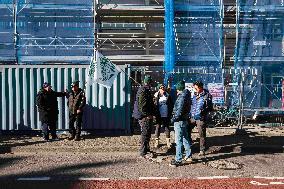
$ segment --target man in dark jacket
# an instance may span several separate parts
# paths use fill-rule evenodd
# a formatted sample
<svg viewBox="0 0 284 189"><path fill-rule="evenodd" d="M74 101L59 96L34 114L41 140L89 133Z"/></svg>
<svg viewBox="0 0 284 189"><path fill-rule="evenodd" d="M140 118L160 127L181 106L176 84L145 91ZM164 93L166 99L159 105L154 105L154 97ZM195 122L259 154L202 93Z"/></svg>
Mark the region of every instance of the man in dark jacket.
<svg viewBox="0 0 284 189"><path fill-rule="evenodd" d="M136 95L136 99L134 105L133 117L138 120L139 124L141 128L141 139L140 156L145 158L146 156L147 158L146 154L150 152L150 147L149 143L151 138L151 133L153 121L153 117L155 114L155 107L153 102L153 98L151 94L150 88L153 81L150 75L146 75L144 81L144 85L139 88Z"/></svg>
<svg viewBox="0 0 284 189"><path fill-rule="evenodd" d="M203 88L203 83L199 81L198 81L193 84L193 85L195 92L192 101L189 123L190 125L189 130L189 134L191 138L192 129L196 126L197 126L199 134L200 140L200 151L199 155L202 156L206 155L205 154L206 144L205 138L206 140L206 122L208 118L208 113L213 110L212 96L209 92L209 91Z"/></svg>
<svg viewBox="0 0 284 189"><path fill-rule="evenodd" d="M80 141L81 127L82 123L83 109L86 103L85 92L80 88L79 87L79 81L73 81L71 85L72 91L69 93L68 98L69 118L69 127L71 136L67 139L70 140ZM76 127L75 129L74 124L76 121Z"/></svg>
<svg viewBox="0 0 284 189"><path fill-rule="evenodd" d="M166 91L166 87L164 84L160 84L158 85L159 91L154 94L154 103L156 107L156 121L157 123L155 133L155 147L158 148L160 139L159 140L160 134L161 126L163 126L165 130L167 147L170 148L171 148L170 134L170 128L169 130L171 116L172 116L173 107L173 103L171 95Z"/></svg>
<svg viewBox="0 0 284 189"><path fill-rule="evenodd" d="M56 124L58 117L58 106L57 97L62 97L66 96L66 92L56 92L51 89L52 88L50 84L46 82L42 85L42 89L38 92L36 99L36 103L38 108L39 116L39 120L40 120L42 124L42 128L43 136L44 140L47 141L49 140L49 134L50 132L53 140L54 140L58 139L56 133Z"/></svg>
<svg viewBox="0 0 284 189"><path fill-rule="evenodd" d="M189 137L188 132L188 115L190 111L190 107L191 101L190 92L186 89L185 88L185 81L181 81L176 84L177 93L177 97L176 101L174 105L172 117L171 122L174 123L175 136L176 148L176 154L175 159L171 161L170 166L176 167L182 164L182 146L184 146L186 154L184 160L190 163L192 162L191 146Z"/></svg>

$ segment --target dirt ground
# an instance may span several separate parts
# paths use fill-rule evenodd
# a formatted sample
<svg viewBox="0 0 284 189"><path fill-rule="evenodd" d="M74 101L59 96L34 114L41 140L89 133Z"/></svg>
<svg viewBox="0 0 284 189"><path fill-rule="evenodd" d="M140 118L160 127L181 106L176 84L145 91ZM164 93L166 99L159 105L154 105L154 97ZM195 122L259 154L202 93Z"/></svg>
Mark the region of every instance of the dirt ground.
<svg viewBox="0 0 284 189"><path fill-rule="evenodd" d="M207 143L209 147L205 157L198 157L198 134L195 130L193 134L194 143L192 147L194 160L192 164L185 163L184 165L176 168L169 167L169 162L174 156L175 152L174 147L168 150L165 144L166 142L163 133L161 140L162 146L157 149L152 148L156 155L151 159L142 159L138 158L139 140L139 134L130 136L100 137L88 135L84 135L82 141L68 141L66 135L59 135L60 141L46 142L42 141L41 136L17 135L0 135L0 180L27 177L44 177L48 176L52 179L65 179L87 177L107 178L124 180L133 179L138 179L141 177L166 177L171 179L175 178L190 178L214 176L227 176L231 178L252 178L256 176L279 177L284 177L284 150L284 128L274 128L246 127L244 132L236 134L236 130L232 128L209 128L207 131ZM172 140L174 133L171 132ZM154 140L151 140L152 147Z"/></svg>

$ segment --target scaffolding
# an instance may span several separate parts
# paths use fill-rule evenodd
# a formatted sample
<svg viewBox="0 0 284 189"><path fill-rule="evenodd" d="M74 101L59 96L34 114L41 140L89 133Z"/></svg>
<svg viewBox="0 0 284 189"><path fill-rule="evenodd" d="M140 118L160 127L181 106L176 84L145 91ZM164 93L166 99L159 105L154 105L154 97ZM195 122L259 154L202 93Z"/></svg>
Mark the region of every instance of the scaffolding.
<svg viewBox="0 0 284 189"><path fill-rule="evenodd" d="M9 63L18 64L89 64L95 47L104 55L117 64L129 64L147 72L158 73L156 79L160 81L161 73L165 74L164 81L165 83L172 75L175 81L184 79L188 84L198 80L202 80L205 84L214 83L224 87L224 103L228 105L237 104L245 109L274 108L278 109L282 108L283 99L282 95L284 71L284 5L283 0L177 0L173 1L153 0L16 0L0 0L0 58L1 64Z"/></svg>
<svg viewBox="0 0 284 189"><path fill-rule="evenodd" d="M172 11L174 11L174 16L172 19L171 14L166 15L166 25L167 27L167 20L171 20L174 24L169 28L166 27L166 41L170 38L168 44L171 38L174 42L173 47L167 47L165 48L172 48L171 52L165 51L165 67L166 77L170 73L175 74L175 80L179 80L183 79L187 82L190 83L197 80L201 80L207 83L210 81L214 83L222 83L222 77L218 77L222 75L223 57L223 13L223 2L214 0L209 1L205 0L204 1L186 0L178 0L171 3L173 4L168 7L174 7ZM188 67L191 69L186 69L181 74L179 70L184 70L184 67ZM166 12L170 10L166 5ZM187 72L191 70L195 70L195 72Z"/></svg>
<svg viewBox="0 0 284 189"><path fill-rule="evenodd" d="M38 64L47 63L88 64L93 56L94 45L106 56L118 64L133 63L161 64L163 60L164 48L164 28L163 20L164 12L163 1L139 0L134 1L128 0L121 1L115 0L71 0L4 0L0 0L0 60L2 63L33 64Z"/></svg>
<svg viewBox="0 0 284 189"><path fill-rule="evenodd" d="M89 62L93 54L94 43L93 8L93 2L89 0L74 0L56 1L22 0L0 0L1 28L1 32L0 36L3 46L8 47L0 50L1 60L6 60L20 64L25 63L80 63Z"/></svg>
<svg viewBox="0 0 284 189"><path fill-rule="evenodd" d="M236 0L236 43L234 56L230 58L234 60L234 68L231 74L232 80L235 85L230 87L229 104L237 104L240 108L240 115L249 115L255 112L263 111L272 112L281 112L284 97L282 95L284 88L282 83L284 78L284 39L283 35L284 27L284 13L283 0L273 0L269 1L261 0L250 0L246 1L242 0ZM242 127L242 119L240 119L239 126Z"/></svg>
<svg viewBox="0 0 284 189"><path fill-rule="evenodd" d="M246 108L281 108L282 90L282 81L284 77L284 39L283 35L284 31L284 11L283 0L266 1L264 0L256 0L246 1L238 0L236 6L236 45L234 57L234 65L233 80L244 88L243 95L243 106ZM240 91L237 87L233 90Z"/></svg>
<svg viewBox="0 0 284 189"><path fill-rule="evenodd" d="M102 53L110 58L114 62L118 64L123 64L127 63L133 65L141 66L150 65L161 65L164 58L164 17L165 11L163 5L163 0L137 0L133 1L129 0L100 0L98 6L99 8L97 12L98 16L97 20L98 26L98 48Z"/></svg>
<svg viewBox="0 0 284 189"><path fill-rule="evenodd" d="M241 117L246 114L251 114L256 111L260 110L279 111L284 108L283 104L284 52L284 39L283 35L284 27L284 17L283 0L246 0L226 1L206 0L202 1L188 0L179 0L175 1L169 1L165 4L166 18L165 36L166 40L165 55L165 62L164 67L166 81L172 74L175 82L179 80L184 80L188 83L192 83L193 81L200 80L207 84L213 83L223 85L225 94L223 104L229 106L235 106L239 108L240 121L239 125L242 125Z"/></svg>

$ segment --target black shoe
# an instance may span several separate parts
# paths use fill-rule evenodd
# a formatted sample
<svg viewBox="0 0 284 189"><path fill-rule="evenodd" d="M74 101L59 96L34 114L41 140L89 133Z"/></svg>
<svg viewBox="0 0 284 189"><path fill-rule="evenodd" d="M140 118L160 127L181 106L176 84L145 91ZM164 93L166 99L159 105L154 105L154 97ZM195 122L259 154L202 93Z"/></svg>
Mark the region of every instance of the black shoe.
<svg viewBox="0 0 284 189"><path fill-rule="evenodd" d="M49 140L49 138L47 138L43 137L42 140L46 142L50 141Z"/></svg>
<svg viewBox="0 0 284 189"><path fill-rule="evenodd" d="M80 141L80 136L75 136L74 142L75 141Z"/></svg>
<svg viewBox="0 0 284 189"><path fill-rule="evenodd" d="M150 150L150 148L149 144L145 146L146 150L146 154L148 152L152 152Z"/></svg>
<svg viewBox="0 0 284 189"><path fill-rule="evenodd" d="M179 162L175 160L172 160L170 164L171 167L177 167L182 165L182 162Z"/></svg>
<svg viewBox="0 0 284 189"><path fill-rule="evenodd" d="M53 136L52 135L52 140L55 141L59 141L59 139L57 135Z"/></svg>
<svg viewBox="0 0 284 189"><path fill-rule="evenodd" d="M55 141L60 141L60 139L56 137L57 138L53 138L50 140Z"/></svg>
<svg viewBox="0 0 284 189"><path fill-rule="evenodd" d="M43 134L42 136L42 140L45 141L49 141L49 135L47 134Z"/></svg>
<svg viewBox="0 0 284 189"><path fill-rule="evenodd" d="M68 138L69 141L73 140L75 137L76 136L72 136Z"/></svg>

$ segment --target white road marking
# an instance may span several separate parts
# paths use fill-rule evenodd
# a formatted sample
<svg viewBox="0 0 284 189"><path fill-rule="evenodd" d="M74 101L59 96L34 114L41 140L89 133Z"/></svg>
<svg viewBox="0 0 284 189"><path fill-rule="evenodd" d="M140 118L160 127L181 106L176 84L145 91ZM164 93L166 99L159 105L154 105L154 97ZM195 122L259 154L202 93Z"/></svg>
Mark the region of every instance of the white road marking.
<svg viewBox="0 0 284 189"><path fill-rule="evenodd" d="M202 180L213 179L226 179L230 177L228 176L214 176L210 177L198 177L196 178Z"/></svg>
<svg viewBox="0 0 284 189"><path fill-rule="evenodd" d="M43 181L50 180L50 177L31 177L29 178L19 178L16 180L21 181Z"/></svg>
<svg viewBox="0 0 284 189"><path fill-rule="evenodd" d="M270 182L271 185L284 185L284 182Z"/></svg>
<svg viewBox="0 0 284 189"><path fill-rule="evenodd" d="M254 176L254 178L261 179L281 179L282 180L283 179L284 181L284 177L266 177L258 176Z"/></svg>
<svg viewBox="0 0 284 189"><path fill-rule="evenodd" d="M266 186L270 184L261 183L256 181L250 181L250 184L261 186L265 186L264 185Z"/></svg>
<svg viewBox="0 0 284 189"><path fill-rule="evenodd" d="M103 181L110 180L110 178L87 178L81 177L79 178L78 179L78 180L82 180L85 181L83 180L90 181L88 180L93 181Z"/></svg>
<svg viewBox="0 0 284 189"><path fill-rule="evenodd" d="M167 177L139 177L139 180L156 180L169 179Z"/></svg>

